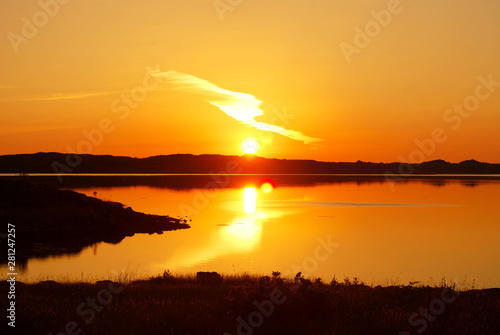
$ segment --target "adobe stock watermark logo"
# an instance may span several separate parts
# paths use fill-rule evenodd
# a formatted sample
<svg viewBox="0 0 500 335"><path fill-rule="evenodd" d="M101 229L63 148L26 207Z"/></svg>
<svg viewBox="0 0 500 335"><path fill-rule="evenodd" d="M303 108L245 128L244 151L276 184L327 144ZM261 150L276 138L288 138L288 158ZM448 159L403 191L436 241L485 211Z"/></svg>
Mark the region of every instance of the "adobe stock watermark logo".
<svg viewBox="0 0 500 335"><path fill-rule="evenodd" d="M92 154L93 150L102 144L106 135L111 134L116 128L116 121L109 117L104 117L99 122L97 127L89 130L83 128L82 133L84 138L77 143L75 148L69 145L65 148L68 153L65 158L65 162L53 161L51 165L52 169L57 176L59 183L63 181L62 174L71 173L83 162L82 154ZM120 97L113 100L110 106L111 112L117 115L118 121L122 121L128 118L132 110L138 108L139 104L146 99L149 93L157 88L163 80L161 77L155 76L152 74L159 72L158 65L154 71L150 66L146 68L146 72L141 84L134 87L127 93L123 93Z"/></svg>
<svg viewBox="0 0 500 335"><path fill-rule="evenodd" d="M38 2L40 10L36 12L29 18L25 16L21 18L22 25L19 34L12 32L7 33L7 37L13 49L16 54L20 52L20 46L28 44L30 40L37 36L39 30L47 25L51 19L59 14L61 7L60 5L67 5L71 0L41 0Z"/></svg>
<svg viewBox="0 0 500 335"><path fill-rule="evenodd" d="M439 297L434 299L429 303L428 308L424 306L420 306L417 313L416 311L409 316L408 321L409 325L415 328L418 334L422 333L426 331L430 323L435 322L439 316L445 312L447 306L455 302L458 296L460 296L461 292L455 289L456 284L456 280L447 286L444 286ZM411 335L410 331L402 331L397 335Z"/></svg>
<svg viewBox="0 0 500 335"><path fill-rule="evenodd" d="M196 190L191 202L191 204L181 203L178 207L182 217L190 217L194 215L197 215L210 204L210 200L218 196L220 189L228 186L230 182L232 174L238 174L242 172L242 168L237 160L230 160L227 164L224 170L216 174L211 174L212 181L205 184L204 188L200 190Z"/></svg>
<svg viewBox="0 0 500 335"><path fill-rule="evenodd" d="M272 144L273 138L276 134L273 130L273 125L284 127L284 128L289 126L291 121L297 116L293 113L288 112L288 109L285 105L281 110L274 108L272 112L273 115L268 124L263 125L261 130L260 128L256 138L259 144L259 146Z"/></svg>
<svg viewBox="0 0 500 335"><path fill-rule="evenodd" d="M256 300L252 302L256 309L248 314L246 318L239 316L236 321L238 322L236 334L241 335L249 335L253 334L255 330L263 325L266 319L270 318L274 313L277 306L286 302L287 297L281 289L277 288L270 293L269 298L260 302ZM304 258L300 265L294 264L287 274L299 272L292 282L284 278L284 282L293 284L290 289L295 292L300 286L302 277L299 276L303 270L307 274L311 274L316 271L320 263L329 259L339 245L331 241L331 235L329 235L326 240L320 237L315 240L319 243L315 248L312 256ZM231 333L225 332L224 335L231 335Z"/></svg>
<svg viewBox="0 0 500 335"><path fill-rule="evenodd" d="M387 9L383 9L378 11L372 10L370 13L373 19L368 22L364 25L363 29L358 26L354 27L355 36L354 36L352 44L342 41L339 46L347 62L351 64L353 55L359 53L370 45L373 39L380 35L383 29L387 27L392 21L395 15L402 13L403 7L400 0L390 0L387 5Z"/></svg>
<svg viewBox="0 0 500 335"><path fill-rule="evenodd" d="M232 12L234 9L242 4L244 0L214 0L213 3L214 8L221 21L224 21L225 17L224 16L226 12Z"/></svg>
<svg viewBox="0 0 500 335"><path fill-rule="evenodd" d="M453 131L457 131L462 125L464 121L472 116L472 113L477 111L480 107L481 103L491 98L496 91L500 86L500 82L494 81L492 73L487 76L480 76L476 79L480 82L475 87L474 93L463 99L462 103L455 103L452 108L447 109L443 114L442 119ZM386 171L385 175L385 179L389 181L401 181L405 180L405 175L412 175L415 171L413 164L418 164L422 163L428 158L435 153L438 146L443 144L449 139L448 132L443 127L436 127L430 133L429 137L421 139L415 139L414 142L417 148L406 157L402 155L398 155L398 161L401 162L398 166L398 170L396 174L390 171ZM388 183L392 191L395 191L393 183Z"/></svg>
<svg viewBox="0 0 500 335"><path fill-rule="evenodd" d="M64 331L58 331L55 335L75 335L80 334L85 326L93 323L97 317L97 313L101 313L107 306L111 304L115 296L120 295L129 284L131 282L127 280L126 281L125 276L118 275L118 281L102 281L101 284L107 285L92 296L88 296L85 301L80 302L76 308L77 321L73 320L66 323L64 327ZM54 335L53 332L49 332L48 335ZM112 273L117 273L115 269Z"/></svg>

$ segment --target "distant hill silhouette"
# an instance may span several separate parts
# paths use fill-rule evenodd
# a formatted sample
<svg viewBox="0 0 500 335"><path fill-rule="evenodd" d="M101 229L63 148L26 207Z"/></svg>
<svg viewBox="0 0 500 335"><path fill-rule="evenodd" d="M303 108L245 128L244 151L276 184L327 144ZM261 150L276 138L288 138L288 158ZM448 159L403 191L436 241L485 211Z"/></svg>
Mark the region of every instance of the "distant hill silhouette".
<svg viewBox="0 0 500 335"><path fill-rule="evenodd" d="M251 156L200 155L184 154L167 155L144 158L136 158L106 155L83 155L73 156L61 153L38 153L34 154L0 155L0 173L52 173L57 172L68 173L221 173L268 174L385 174L389 173L398 174L500 174L500 164L481 163L475 160L469 160L458 163L450 163L443 160L435 160L418 164L391 163L351 162L325 162L310 160L297 160L273 159Z"/></svg>

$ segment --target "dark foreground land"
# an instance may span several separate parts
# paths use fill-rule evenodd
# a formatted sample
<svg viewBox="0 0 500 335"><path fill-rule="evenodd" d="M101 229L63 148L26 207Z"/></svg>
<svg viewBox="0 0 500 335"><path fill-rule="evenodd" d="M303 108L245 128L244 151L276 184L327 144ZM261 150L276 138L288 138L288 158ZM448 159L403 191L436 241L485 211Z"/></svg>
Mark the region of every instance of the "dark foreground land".
<svg viewBox="0 0 500 335"><path fill-rule="evenodd" d="M173 230L189 228L188 224L179 219L166 216L152 215L137 212L117 202L104 201L69 190L61 190L46 185L31 183L27 177L19 177L12 179L0 179L0 221L6 228L7 222L15 226L16 237L16 263L21 266L30 258L40 258L55 255L78 253L84 248L99 242L117 243L126 237L139 233L146 233L150 234ZM2 243L2 254L7 255L6 243ZM0 263L7 263L6 258L2 257Z"/></svg>
<svg viewBox="0 0 500 335"><path fill-rule="evenodd" d="M16 292L16 331L20 334L196 334L333 334L337 335L368 334L441 334L500 334L500 289L457 291L452 287L413 287L409 286L371 287L350 281L326 283L304 279L300 275L292 280L284 280L276 273L271 276L258 277L240 276L216 278L175 277L166 271L163 276L129 283L101 282L94 284L45 282L27 285L18 282ZM5 302L6 298L2 294L0 301Z"/></svg>

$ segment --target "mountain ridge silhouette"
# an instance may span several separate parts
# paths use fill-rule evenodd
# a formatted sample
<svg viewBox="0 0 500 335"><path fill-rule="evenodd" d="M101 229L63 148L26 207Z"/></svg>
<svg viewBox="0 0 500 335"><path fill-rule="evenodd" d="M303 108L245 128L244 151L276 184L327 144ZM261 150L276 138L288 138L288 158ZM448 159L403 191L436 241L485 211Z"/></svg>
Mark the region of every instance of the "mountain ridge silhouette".
<svg viewBox="0 0 500 335"><path fill-rule="evenodd" d="M32 154L24 154L4 155L0 156L0 173L115 173L185 173L189 174L200 173L218 173L267 174L500 174L500 164L480 162L473 159L466 160L459 163L452 163L439 159L429 161L417 164L402 163L398 162L384 163L365 162L361 161L353 162L329 162L312 160L267 158L249 155L237 156L210 154L203 154L199 155L189 154L158 155L144 158L138 158L122 156L82 154L81 155L52 152L40 152Z"/></svg>

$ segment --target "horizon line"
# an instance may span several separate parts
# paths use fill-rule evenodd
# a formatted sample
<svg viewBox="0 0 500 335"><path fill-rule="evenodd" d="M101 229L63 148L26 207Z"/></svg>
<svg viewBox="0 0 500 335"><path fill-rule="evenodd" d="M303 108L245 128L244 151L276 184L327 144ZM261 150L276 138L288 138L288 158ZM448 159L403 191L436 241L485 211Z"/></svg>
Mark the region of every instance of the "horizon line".
<svg viewBox="0 0 500 335"><path fill-rule="evenodd" d="M418 163L400 162L396 161L386 162L382 162L364 161L359 159L356 161L328 161L312 159L298 158L285 158L267 157L249 154L245 154L237 155L205 153L203 154L181 153L165 154L161 154L149 156L139 157L119 155L107 154L77 153L75 152L39 151L41 152L28 153L0 154L0 157L9 156L31 155L44 154L74 155L83 156L106 156L136 159L145 159L159 157L164 157L180 155L189 156L210 156L233 157L237 157L241 158L248 157L259 158L271 160L300 161L310 161L322 163L336 163L355 164L359 163L380 164L401 164L418 165L426 163L440 161L451 164L458 164L470 161L472 161L483 164L500 164L500 163L486 162L479 161L473 158L463 160L454 162L451 162L441 158L434 159Z"/></svg>

